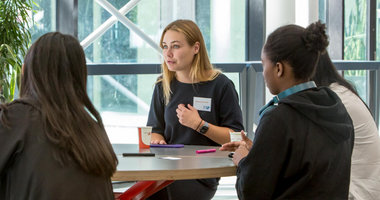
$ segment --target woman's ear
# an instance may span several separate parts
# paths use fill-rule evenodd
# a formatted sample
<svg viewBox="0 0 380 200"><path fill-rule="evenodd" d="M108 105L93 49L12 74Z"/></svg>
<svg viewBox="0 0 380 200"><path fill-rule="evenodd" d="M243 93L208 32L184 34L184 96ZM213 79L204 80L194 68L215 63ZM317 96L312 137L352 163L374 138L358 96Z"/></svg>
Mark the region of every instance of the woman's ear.
<svg viewBox="0 0 380 200"><path fill-rule="evenodd" d="M24 64L23 62L22 67L21 73L23 76L24 72Z"/></svg>
<svg viewBox="0 0 380 200"><path fill-rule="evenodd" d="M194 55L196 55L199 51L200 47L200 43L198 42L197 41L194 45Z"/></svg>
<svg viewBox="0 0 380 200"><path fill-rule="evenodd" d="M275 68L276 66L276 71L277 77L282 77L284 74L284 66L281 62L277 62Z"/></svg>

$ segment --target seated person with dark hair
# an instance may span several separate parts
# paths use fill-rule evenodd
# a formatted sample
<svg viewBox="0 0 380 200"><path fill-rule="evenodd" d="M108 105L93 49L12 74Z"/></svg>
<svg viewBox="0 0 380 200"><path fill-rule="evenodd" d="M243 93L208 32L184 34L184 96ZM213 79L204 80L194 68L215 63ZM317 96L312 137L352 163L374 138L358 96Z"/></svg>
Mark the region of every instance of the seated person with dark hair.
<svg viewBox="0 0 380 200"><path fill-rule="evenodd" d="M20 98L10 103L0 105L0 199L9 200L21 200L30 199L41 200L50 199L59 200L88 199L107 200L114 199L110 177L114 174L118 161L107 136L100 116L91 102L86 92L87 76L87 69L84 52L77 39L72 36L56 32L43 35L31 46L25 57L21 80Z"/></svg>
<svg viewBox="0 0 380 200"><path fill-rule="evenodd" d="M328 42L324 24L318 22L310 25L306 28L294 25L288 25L279 28L270 34L262 51L263 75L270 92L276 96L260 111L260 120L253 143L242 134L244 141L227 143L222 146L220 150L236 150L232 161L238 166L236 188L239 199L245 200L258 199L347 199L350 180L351 155L354 141L354 132L351 119L338 96L327 87L317 88L314 82L309 80L313 75L320 54L325 53Z"/></svg>

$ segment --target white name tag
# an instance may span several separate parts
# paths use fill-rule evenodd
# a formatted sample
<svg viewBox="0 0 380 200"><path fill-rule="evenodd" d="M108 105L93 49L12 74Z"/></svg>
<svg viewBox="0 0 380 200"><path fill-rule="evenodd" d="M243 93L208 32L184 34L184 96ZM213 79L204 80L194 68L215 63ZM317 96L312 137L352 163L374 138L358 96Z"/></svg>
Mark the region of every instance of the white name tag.
<svg viewBox="0 0 380 200"><path fill-rule="evenodd" d="M199 111L206 111L210 112L211 110L211 98L194 97L193 100L193 107Z"/></svg>

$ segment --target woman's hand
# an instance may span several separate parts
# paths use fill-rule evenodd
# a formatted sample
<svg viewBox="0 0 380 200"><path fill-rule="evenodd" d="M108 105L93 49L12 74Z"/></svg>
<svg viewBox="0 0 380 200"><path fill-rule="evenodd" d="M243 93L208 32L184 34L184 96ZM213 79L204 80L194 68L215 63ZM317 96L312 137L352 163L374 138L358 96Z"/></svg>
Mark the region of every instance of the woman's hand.
<svg viewBox="0 0 380 200"><path fill-rule="evenodd" d="M177 116L178 118L180 123L185 126L193 129L197 131L198 126L200 123L202 119L201 119L197 110L189 104L186 106L189 108L186 108L184 104L179 104L177 110L176 108Z"/></svg>
<svg viewBox="0 0 380 200"><path fill-rule="evenodd" d="M249 150L250 150L253 144L253 141L251 140L245 135L243 129L241 132L241 136L242 138L245 143L245 147Z"/></svg>
<svg viewBox="0 0 380 200"><path fill-rule="evenodd" d="M166 140L155 140L150 142L152 143L150 144L168 144L164 141Z"/></svg>
<svg viewBox="0 0 380 200"><path fill-rule="evenodd" d="M221 146L219 150L222 151L236 151L239 147L240 146L245 145L245 142L243 141L236 141L232 142L226 143Z"/></svg>
<svg viewBox="0 0 380 200"><path fill-rule="evenodd" d="M245 135L243 129L241 132L242 141L236 141L223 144L221 148L219 149L222 151L236 151L240 146L244 146L247 150L250 150L252 146L253 142L246 136Z"/></svg>
<svg viewBox="0 0 380 200"><path fill-rule="evenodd" d="M157 133L152 133L151 136L151 142L149 143L154 144L167 144L163 136Z"/></svg>
<svg viewBox="0 0 380 200"><path fill-rule="evenodd" d="M237 167L239 163L241 159L242 159L248 155L249 151L244 145L241 145L235 152L233 156L233 162Z"/></svg>

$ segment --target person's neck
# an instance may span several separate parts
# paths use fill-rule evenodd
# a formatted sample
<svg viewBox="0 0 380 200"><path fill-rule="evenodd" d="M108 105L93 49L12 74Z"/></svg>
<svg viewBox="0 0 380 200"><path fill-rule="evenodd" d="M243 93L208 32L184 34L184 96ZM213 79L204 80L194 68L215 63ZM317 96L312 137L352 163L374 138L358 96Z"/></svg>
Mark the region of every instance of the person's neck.
<svg viewBox="0 0 380 200"><path fill-rule="evenodd" d="M179 82L184 83L188 83L190 84L194 83L190 76L190 72L176 72L176 78Z"/></svg>
<svg viewBox="0 0 380 200"><path fill-rule="evenodd" d="M296 80L292 79L294 80L289 80L282 83L281 86L281 92L282 92L290 88L303 83L307 82L309 81L301 80Z"/></svg>

